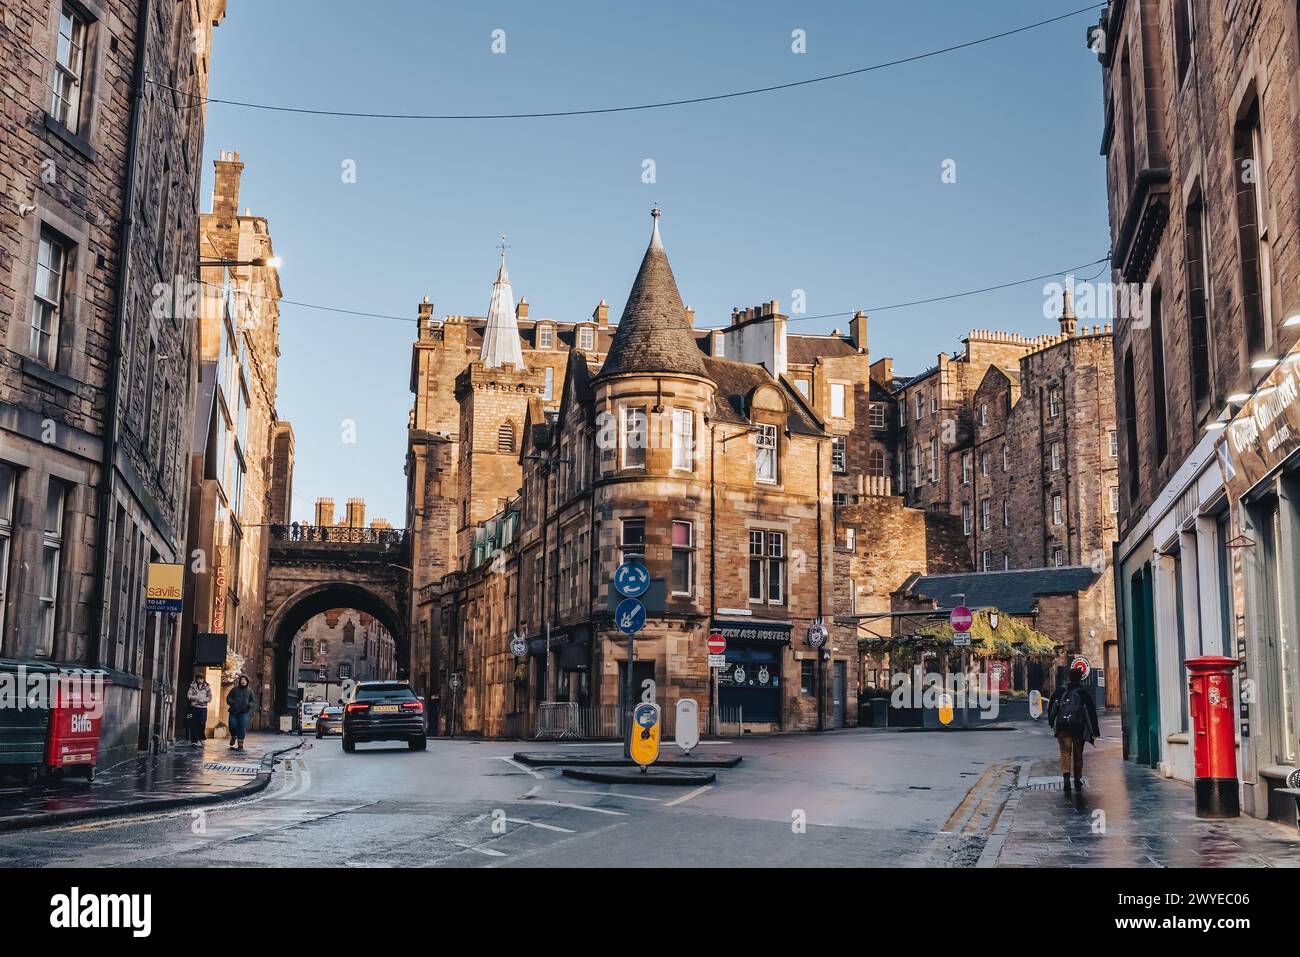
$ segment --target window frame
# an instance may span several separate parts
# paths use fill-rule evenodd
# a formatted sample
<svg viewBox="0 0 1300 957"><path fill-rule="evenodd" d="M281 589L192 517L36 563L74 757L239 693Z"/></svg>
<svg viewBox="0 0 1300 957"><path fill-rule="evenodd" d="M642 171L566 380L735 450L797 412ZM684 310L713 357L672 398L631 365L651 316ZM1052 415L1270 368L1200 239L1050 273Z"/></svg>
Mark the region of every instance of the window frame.
<svg viewBox="0 0 1300 957"><path fill-rule="evenodd" d="M18 487L19 471L17 467L7 462L0 461L0 652L3 652L8 596L8 578L13 536L13 516Z"/></svg>
<svg viewBox="0 0 1300 957"><path fill-rule="evenodd" d="M829 382L830 412L831 417L841 419L847 417L847 388L845 383L841 382Z"/></svg>
<svg viewBox="0 0 1300 957"><path fill-rule="evenodd" d="M749 532L747 582L749 604L780 606L788 603L788 585L786 576L785 533L779 530L751 528ZM759 589L755 590L755 575L757 571Z"/></svg>
<svg viewBox="0 0 1300 957"><path fill-rule="evenodd" d="M758 422L755 426L754 437L755 456L754 461L754 474L756 483L774 485L779 483L779 436L777 426ZM770 468L764 469L763 464L765 459L770 460ZM770 456L765 456L763 452L770 452Z"/></svg>
<svg viewBox="0 0 1300 957"><path fill-rule="evenodd" d="M595 331L593 327L588 325L581 325L578 330L578 349L582 351L593 351L595 342Z"/></svg>
<svg viewBox="0 0 1300 957"><path fill-rule="evenodd" d="M648 442L649 425L648 418L648 406L625 404L620 406L620 467L624 469L635 469L644 470L646 466L646 446ZM640 416L640 429L636 428L634 416ZM631 441L634 436L639 436L639 446Z"/></svg>
<svg viewBox="0 0 1300 957"><path fill-rule="evenodd" d="M684 527L686 531L686 543L677 544L675 533L671 542L672 562L670 569L670 579L671 595L678 597L691 597L694 593L695 564L695 544L692 521L672 520L671 527L674 534L678 527ZM677 561L679 556L685 557L685 590L678 588L677 576L678 572Z"/></svg>
<svg viewBox="0 0 1300 957"><path fill-rule="evenodd" d="M832 473L843 474L848 472L847 459L847 435L842 435L832 435L831 457Z"/></svg>
<svg viewBox="0 0 1300 957"><path fill-rule="evenodd" d="M25 355L52 370L57 369L63 322L64 307L68 292L71 263L76 245L46 223L42 223L38 233L35 260L33 264L31 298L28 306L27 339ZM49 294L48 279L45 290L40 289L42 274L55 278L57 285L52 299ZM47 262L42 260L42 254L47 247L58 255L57 269L53 268L53 253ZM37 321L38 310L43 320L39 325ZM44 337L45 345L41 347L41 337Z"/></svg>
<svg viewBox="0 0 1300 957"><path fill-rule="evenodd" d="M621 563L631 560L638 560L644 563L646 558L646 518L637 516L620 518L620 535L619 543ZM640 529L640 542L629 541L629 529Z"/></svg>
<svg viewBox="0 0 1300 957"><path fill-rule="evenodd" d="M672 469L691 473L695 472L694 437L694 411L686 408L673 408L671 413L672 439Z"/></svg>
<svg viewBox="0 0 1300 957"><path fill-rule="evenodd" d="M63 571L62 559L65 539L71 483L51 476L47 483L41 539L40 591L37 597L38 609L37 645L35 651L36 657L49 657L53 655L58 615L58 607ZM57 528L49 528L52 510L57 522ZM57 506L53 506L54 497L57 493Z"/></svg>
<svg viewBox="0 0 1300 957"><path fill-rule="evenodd" d="M74 135L79 135L86 112L88 53L94 21L80 8L64 0L60 4L55 26L55 45L47 104L47 113L54 121ZM79 27L80 45L77 49L78 61L75 68L63 62L62 49L64 45L63 23L66 17L73 22L74 28ZM72 77L71 87L75 90L75 99L69 99L60 94L68 92L63 82ZM70 50L75 47L75 33L67 38ZM60 103L66 104L61 111Z"/></svg>

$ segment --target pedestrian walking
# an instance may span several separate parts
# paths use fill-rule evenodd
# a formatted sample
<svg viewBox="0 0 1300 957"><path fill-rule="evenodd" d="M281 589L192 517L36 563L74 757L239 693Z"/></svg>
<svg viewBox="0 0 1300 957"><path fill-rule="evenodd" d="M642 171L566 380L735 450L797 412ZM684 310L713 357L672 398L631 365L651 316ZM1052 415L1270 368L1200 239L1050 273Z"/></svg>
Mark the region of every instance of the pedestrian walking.
<svg viewBox="0 0 1300 957"><path fill-rule="evenodd" d="M1064 792L1069 796L1072 792L1070 776L1072 772L1074 788L1082 791L1083 748L1085 742L1094 744L1100 731L1094 702L1088 691L1082 687L1083 669L1077 667L1070 670L1067 681L1053 692L1048 709L1048 718L1058 743Z"/></svg>
<svg viewBox="0 0 1300 957"><path fill-rule="evenodd" d="M234 750L243 750L244 739L250 723L255 701L249 678L241 673L236 680L236 684L226 696L226 702L229 712L230 747Z"/></svg>
<svg viewBox="0 0 1300 957"><path fill-rule="evenodd" d="M195 676L187 692L187 698L189 706L188 723L190 745L201 747L206 736L207 709L212 697L212 691L203 672L198 672Z"/></svg>

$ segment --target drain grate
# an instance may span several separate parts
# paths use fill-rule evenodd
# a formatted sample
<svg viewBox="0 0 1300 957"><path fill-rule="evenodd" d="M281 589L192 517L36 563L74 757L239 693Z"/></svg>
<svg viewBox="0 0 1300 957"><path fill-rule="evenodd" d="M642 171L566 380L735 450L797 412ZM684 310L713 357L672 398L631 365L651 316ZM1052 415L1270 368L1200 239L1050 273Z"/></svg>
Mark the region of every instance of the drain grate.
<svg viewBox="0 0 1300 957"><path fill-rule="evenodd" d="M215 762L211 763L205 763L201 766L205 770L228 773L256 775L261 769L259 765L236 764L220 763Z"/></svg>
<svg viewBox="0 0 1300 957"><path fill-rule="evenodd" d="M1031 777L1026 785L1026 789L1033 790L1050 790L1059 791L1063 789L1063 778L1059 777ZM1089 786L1089 780L1086 776L1081 780L1084 787Z"/></svg>

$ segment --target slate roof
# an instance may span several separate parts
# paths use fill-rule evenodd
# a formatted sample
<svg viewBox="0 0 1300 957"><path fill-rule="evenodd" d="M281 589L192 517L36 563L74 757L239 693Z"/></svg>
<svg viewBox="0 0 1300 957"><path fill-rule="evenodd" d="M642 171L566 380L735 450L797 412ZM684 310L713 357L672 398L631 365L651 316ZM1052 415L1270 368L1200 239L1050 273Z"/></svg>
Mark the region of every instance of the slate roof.
<svg viewBox="0 0 1300 957"><path fill-rule="evenodd" d="M600 375L632 373L683 373L707 377L703 355L695 340L695 334L687 320L680 294L658 231L658 209L655 209L652 237L631 290Z"/></svg>
<svg viewBox="0 0 1300 957"><path fill-rule="evenodd" d="M851 340L840 336L814 336L794 334L788 334L786 346L788 363L800 365L812 365L817 358L831 358L858 354L857 348L853 345Z"/></svg>
<svg viewBox="0 0 1300 957"><path fill-rule="evenodd" d="M810 417L804 413L788 390L773 378L763 366L759 365L712 357L707 357L703 359L707 375L718 385L714 398L714 415L719 420L747 426L752 423L745 413L745 399L759 385L770 384L786 393L789 400L790 410L787 419L787 427L794 433L808 435L821 435L822 431Z"/></svg>
<svg viewBox="0 0 1300 957"><path fill-rule="evenodd" d="M1100 577L1100 573L1087 566L1069 566L1036 569L921 576L906 589L914 595L935 600L939 608L952 608L958 595L964 594L964 603L971 608L991 606L1009 614L1028 614L1034 610L1039 595L1072 594L1088 590Z"/></svg>

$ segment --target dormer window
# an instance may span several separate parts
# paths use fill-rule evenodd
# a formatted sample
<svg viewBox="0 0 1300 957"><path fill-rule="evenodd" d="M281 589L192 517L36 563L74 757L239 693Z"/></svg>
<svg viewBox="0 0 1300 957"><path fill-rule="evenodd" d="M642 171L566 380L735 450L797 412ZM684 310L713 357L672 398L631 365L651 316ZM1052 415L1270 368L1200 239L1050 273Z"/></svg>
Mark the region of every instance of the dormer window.
<svg viewBox="0 0 1300 957"><path fill-rule="evenodd" d="M548 323L538 324L536 347L539 349L552 349L554 335L553 326Z"/></svg>
<svg viewBox="0 0 1300 957"><path fill-rule="evenodd" d="M578 331L578 349L585 351L590 351L594 350L594 343L595 339L594 330L591 326L581 326Z"/></svg>

